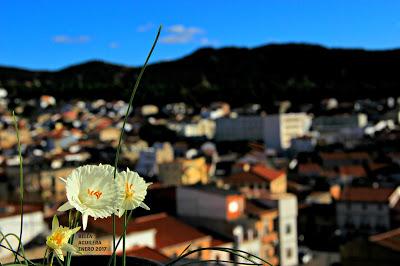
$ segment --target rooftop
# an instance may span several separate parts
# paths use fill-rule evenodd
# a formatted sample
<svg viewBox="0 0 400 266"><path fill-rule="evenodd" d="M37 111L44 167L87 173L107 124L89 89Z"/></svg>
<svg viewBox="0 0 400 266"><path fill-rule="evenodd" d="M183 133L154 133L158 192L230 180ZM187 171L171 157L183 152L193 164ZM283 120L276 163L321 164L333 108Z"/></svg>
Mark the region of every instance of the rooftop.
<svg viewBox="0 0 400 266"><path fill-rule="evenodd" d="M388 248L397 252L400 252L400 228L398 228L387 232L371 236L369 239L372 242L381 246Z"/></svg>
<svg viewBox="0 0 400 266"><path fill-rule="evenodd" d="M195 228L165 213L159 213L157 214L149 215L137 218L130 222L129 223L127 229L127 234L154 229L156 230L156 248L162 248L170 246L193 241L207 236L199 231ZM108 233L112 234L111 219L99 219L94 222L91 222L91 226L102 230ZM117 219L116 228L117 235L122 235L123 229L122 224L119 219Z"/></svg>
<svg viewBox="0 0 400 266"><path fill-rule="evenodd" d="M160 262L165 262L171 259L157 250L146 246L143 247L136 247L132 249L128 250L127 249L126 255L128 256L132 256L144 258Z"/></svg>
<svg viewBox="0 0 400 266"><path fill-rule="evenodd" d="M340 196L340 200L343 201L348 201L371 202L376 202L385 203L389 201L389 197L391 196L394 191L394 189L390 188L379 188L359 187L345 187Z"/></svg>

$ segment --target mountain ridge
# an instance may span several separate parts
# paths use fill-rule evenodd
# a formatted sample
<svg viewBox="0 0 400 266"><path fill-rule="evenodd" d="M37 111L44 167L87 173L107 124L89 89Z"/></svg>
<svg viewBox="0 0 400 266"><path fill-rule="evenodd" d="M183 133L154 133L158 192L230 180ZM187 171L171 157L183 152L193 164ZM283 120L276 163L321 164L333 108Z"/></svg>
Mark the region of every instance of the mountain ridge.
<svg viewBox="0 0 400 266"><path fill-rule="evenodd" d="M288 44L273 44L251 48L226 47L217 49L213 48L201 48L186 56L172 61L157 62L149 65L143 78L142 85L136 100L141 103L163 103L177 101L183 101L199 105L216 100L225 100L235 104L254 102L269 104L277 100L290 100L300 102L315 102L326 97L335 97L345 99L350 99L361 96L370 97L399 96L400 80L400 49L380 50L371 50L335 48L328 48L318 45L292 43ZM129 93L129 87L138 75L139 68L115 64L98 60L93 60L77 64L55 71L33 71L11 67L0 67L0 85L8 90L11 97L35 97L44 93L66 98L91 98L95 97L114 98L126 98Z"/></svg>

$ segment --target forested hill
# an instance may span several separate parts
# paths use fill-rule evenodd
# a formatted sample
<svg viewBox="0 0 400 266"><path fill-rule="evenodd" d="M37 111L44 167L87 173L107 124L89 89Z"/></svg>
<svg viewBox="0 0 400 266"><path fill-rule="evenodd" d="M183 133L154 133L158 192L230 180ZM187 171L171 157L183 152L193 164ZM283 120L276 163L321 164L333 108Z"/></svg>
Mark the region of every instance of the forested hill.
<svg viewBox="0 0 400 266"><path fill-rule="evenodd" d="M349 49L328 49L320 46L301 44L283 44L281 45L269 45L250 49L244 48L199 49L192 54L177 60L152 64L147 69L136 99L136 103L160 103L182 101L197 104L218 100L226 100L234 104L253 102L268 104L276 100L290 100L301 103L317 101L326 97L336 97L340 99L356 99L369 97L400 96L400 50L372 51ZM139 70L138 68L121 66L98 61L91 61L52 72L34 71L0 66L0 87L6 88L11 96L24 97L28 98L43 94L48 94L63 98L97 98L101 97L109 99L122 98L127 99L130 84L134 82Z"/></svg>

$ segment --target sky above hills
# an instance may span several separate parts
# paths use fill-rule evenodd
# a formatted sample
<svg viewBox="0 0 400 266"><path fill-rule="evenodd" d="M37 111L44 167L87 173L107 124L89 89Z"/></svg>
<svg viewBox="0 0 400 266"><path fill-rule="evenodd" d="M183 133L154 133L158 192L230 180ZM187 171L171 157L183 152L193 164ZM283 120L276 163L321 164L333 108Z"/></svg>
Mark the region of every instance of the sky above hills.
<svg viewBox="0 0 400 266"><path fill-rule="evenodd" d="M53 70L84 61L96 59L131 66L138 66L143 62L154 38L158 25L163 24L163 31L151 62L170 60L184 56L201 47L223 47L230 46L253 47L271 43L301 42L319 44L330 47L376 49L390 49L400 47L400 1L392 0L270 0L217 0L185 1L171 0L165 1L109 0L0 0L0 65L23 67L32 69Z"/></svg>

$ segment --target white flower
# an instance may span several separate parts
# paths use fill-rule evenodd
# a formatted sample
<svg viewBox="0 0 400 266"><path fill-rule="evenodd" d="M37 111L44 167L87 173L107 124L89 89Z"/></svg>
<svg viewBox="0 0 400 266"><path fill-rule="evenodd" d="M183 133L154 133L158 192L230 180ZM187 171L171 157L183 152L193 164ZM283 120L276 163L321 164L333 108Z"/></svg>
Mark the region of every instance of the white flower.
<svg viewBox="0 0 400 266"><path fill-rule="evenodd" d="M146 183L144 179L135 172L128 169L120 173L119 172L117 179L117 183L119 190L120 195L119 200L118 209L117 213L120 218L126 210L132 210L140 206L141 207L147 210L151 209L143 202L147 193L147 187L153 183Z"/></svg>
<svg viewBox="0 0 400 266"><path fill-rule="evenodd" d="M82 213L82 220L83 230L86 229L89 215L95 219L100 218L105 218L115 213L117 204L122 199L118 199L118 197L123 197L118 192L115 181L113 177L115 168L110 165L103 165L101 164L97 166L93 165L87 165L74 169L71 174L67 177L66 184L66 190L68 201L57 210L60 211L65 211L73 208Z"/></svg>

